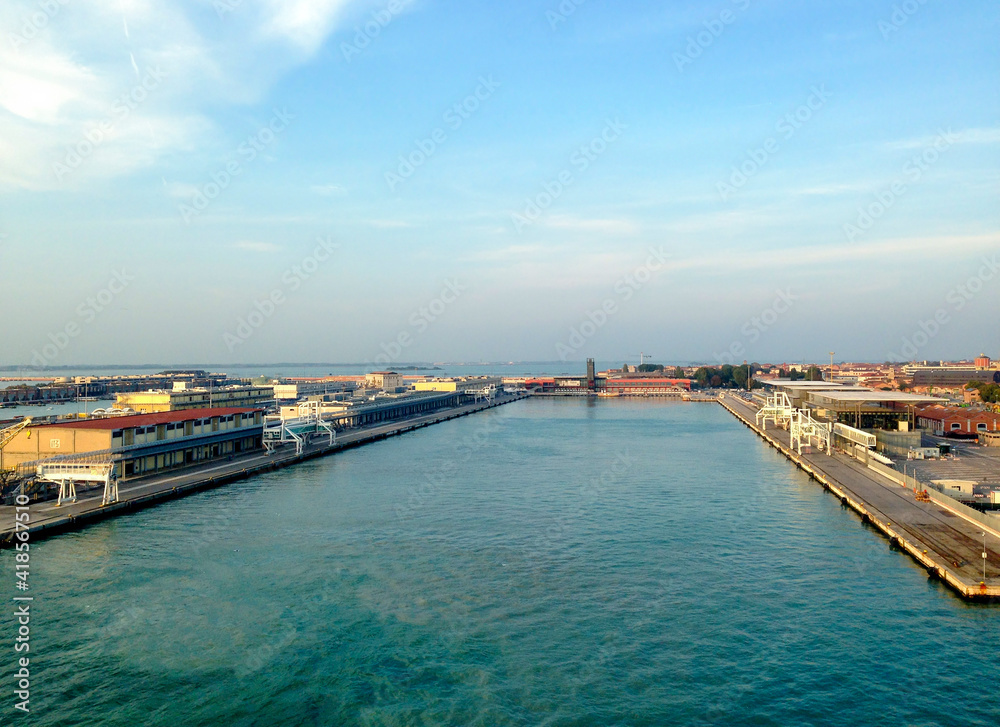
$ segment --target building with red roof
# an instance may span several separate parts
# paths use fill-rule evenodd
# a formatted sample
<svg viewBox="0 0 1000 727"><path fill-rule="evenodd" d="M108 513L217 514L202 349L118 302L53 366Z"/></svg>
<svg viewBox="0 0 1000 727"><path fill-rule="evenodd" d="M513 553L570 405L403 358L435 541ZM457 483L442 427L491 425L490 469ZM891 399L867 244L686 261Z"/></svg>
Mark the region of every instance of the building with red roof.
<svg viewBox="0 0 1000 727"><path fill-rule="evenodd" d="M261 409L228 407L100 417L31 426L21 432L0 451L0 468L8 468L53 458L100 457L116 462L117 473L120 478L137 475L145 475L176 467L233 455L262 448L263 413Z"/></svg>

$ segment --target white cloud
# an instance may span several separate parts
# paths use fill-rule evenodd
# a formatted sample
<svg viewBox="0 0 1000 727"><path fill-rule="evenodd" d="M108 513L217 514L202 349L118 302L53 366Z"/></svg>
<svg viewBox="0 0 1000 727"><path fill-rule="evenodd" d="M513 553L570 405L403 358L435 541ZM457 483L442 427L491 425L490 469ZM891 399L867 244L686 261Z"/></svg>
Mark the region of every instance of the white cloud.
<svg viewBox="0 0 1000 727"><path fill-rule="evenodd" d="M415 226L404 221L384 219L369 220L369 222L373 227L381 229L405 229L412 228Z"/></svg>
<svg viewBox="0 0 1000 727"><path fill-rule="evenodd" d="M988 145L1000 143L1000 128L975 128L956 131L950 128L943 128L937 134L888 142L885 146L889 149L896 150L922 149L932 146L939 141L942 135L946 134L951 144L973 144Z"/></svg>
<svg viewBox="0 0 1000 727"><path fill-rule="evenodd" d="M267 253L271 253L281 251L281 247L272 243L253 241L239 241L230 246L236 249L250 252Z"/></svg>
<svg viewBox="0 0 1000 727"><path fill-rule="evenodd" d="M347 6L351 4L353 0L265 0L264 5L267 19L264 24L265 34L283 37L307 53L315 52Z"/></svg>
<svg viewBox="0 0 1000 727"><path fill-rule="evenodd" d="M223 104L256 104L279 77L314 54L350 4L366 4L369 0L229 0L231 12L216 14L208 0L181 0L165 3L148 0L120 0L114 3L52 3L53 12L37 28L29 19L40 14L38 0L5 0L0 6L0 105L0 189L70 189L95 180L112 178L150 167L172 152L198 150L206 153L231 148L238 139L225 139L210 117ZM66 176L54 172L53 166L79 145L84 152L81 164ZM141 86L152 70L163 76L152 90ZM88 135L96 138L100 129L100 140L91 148ZM137 104L126 100L133 94L143 97ZM129 113L121 113L123 97Z"/></svg>
<svg viewBox="0 0 1000 727"><path fill-rule="evenodd" d="M347 193L347 189L341 185L331 184L327 184L323 185L312 185L311 190L315 193L324 196L332 197L337 196L341 196Z"/></svg>
<svg viewBox="0 0 1000 727"><path fill-rule="evenodd" d="M550 228L578 231L610 233L611 234L630 234L637 231L636 225L630 221L622 219L584 219L567 215L553 215L545 219L544 224Z"/></svg>

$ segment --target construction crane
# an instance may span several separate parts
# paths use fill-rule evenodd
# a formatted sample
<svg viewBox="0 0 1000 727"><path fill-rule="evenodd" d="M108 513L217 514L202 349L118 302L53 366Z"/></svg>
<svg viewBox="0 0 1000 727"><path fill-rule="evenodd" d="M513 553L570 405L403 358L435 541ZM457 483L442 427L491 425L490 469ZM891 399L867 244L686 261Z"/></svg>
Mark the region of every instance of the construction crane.
<svg viewBox="0 0 1000 727"><path fill-rule="evenodd" d="M653 355L648 353L640 352L638 355L640 359L640 366L644 364L646 359L651 359Z"/></svg>

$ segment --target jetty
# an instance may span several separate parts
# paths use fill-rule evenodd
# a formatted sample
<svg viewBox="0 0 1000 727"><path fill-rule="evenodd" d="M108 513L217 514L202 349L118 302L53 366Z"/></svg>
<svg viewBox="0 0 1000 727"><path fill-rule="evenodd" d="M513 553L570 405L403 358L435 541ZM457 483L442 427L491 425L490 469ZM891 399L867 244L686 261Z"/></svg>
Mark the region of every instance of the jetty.
<svg viewBox="0 0 1000 727"><path fill-rule="evenodd" d="M912 489L900 474L883 466L870 466L842 453L798 453L791 445L790 432L778 427L766 429L757 426L757 406L737 396L721 395L718 401L739 420L840 500L843 506L856 512L862 520L884 535L892 548L905 552L925 569L930 577L939 579L962 597L971 600L992 600L1000 598L1000 533L986 521L986 517L939 493Z"/></svg>
<svg viewBox="0 0 1000 727"><path fill-rule="evenodd" d="M102 491L81 492L76 502L57 505L54 500L34 502L25 507L0 506L0 547L12 547L15 542L15 517L27 512L27 528L19 528L18 532L27 531L30 543L58 533L76 529L107 518L125 514L199 491L222 486L260 474L409 432L435 424L507 404L526 398L527 394L499 395L493 399L435 411L431 413L345 431L337 435L332 444L324 436L306 443L297 455L293 446L279 447L271 455L262 450L236 456L229 460L185 467L156 475L120 482L118 486L118 502L102 505Z"/></svg>

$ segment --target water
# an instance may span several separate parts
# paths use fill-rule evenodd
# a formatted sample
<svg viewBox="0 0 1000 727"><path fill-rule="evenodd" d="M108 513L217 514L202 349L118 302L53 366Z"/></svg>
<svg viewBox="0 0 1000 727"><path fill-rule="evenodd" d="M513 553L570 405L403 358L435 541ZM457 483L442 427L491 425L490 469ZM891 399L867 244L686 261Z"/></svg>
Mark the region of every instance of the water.
<svg viewBox="0 0 1000 727"><path fill-rule="evenodd" d="M231 378L282 377L320 377L328 375L350 375L362 373L373 368L357 364L301 364L217 366L200 364L180 366L126 369L87 369L50 371L47 375L67 377L92 375L96 376L149 375L168 369L198 369L228 373ZM403 375L456 376L492 375L496 376L585 375L585 364L572 362L512 362L504 363L469 364L457 363L425 364L431 368L416 370L402 369ZM0 420L10 420L22 416L42 417L69 414L88 413L96 408L114 405L112 396L94 402L79 402L51 403L0 407ZM0 381L0 389L21 384L36 385L44 382L24 380ZM621 366L621 362L615 363L607 362L597 364L598 371ZM0 372L0 376L6 374L12 377L16 372ZM46 371L38 371L35 375L44 376Z"/></svg>
<svg viewBox="0 0 1000 727"><path fill-rule="evenodd" d="M114 376L154 374L164 370L203 370L211 372L224 372L235 378L253 378L261 376L280 377L320 377L328 375L349 375L385 368L387 364L284 363L280 364L202 364L164 365L108 369L99 367L55 369L0 369L0 377L12 378L22 375L37 377ZM404 375L464 376L491 375L506 376L541 375L582 375L586 372L585 362L572 362L551 361L545 362L440 363L394 363ZM596 363L597 370L621 367L623 363L636 364L636 361L605 361ZM40 382L31 380L0 381L0 388L21 384L33 385ZM426 366L426 368L408 369L410 365Z"/></svg>
<svg viewBox="0 0 1000 727"><path fill-rule="evenodd" d="M528 400L185 499L43 542L31 549L32 716L17 723L40 725L804 725L996 725L1000 608L967 605L955 598L716 405L628 401ZM13 652L0 658L4 722L12 714ZM13 553L1 554L4 590L13 596ZM11 644L15 626L6 607L0 627Z"/></svg>

